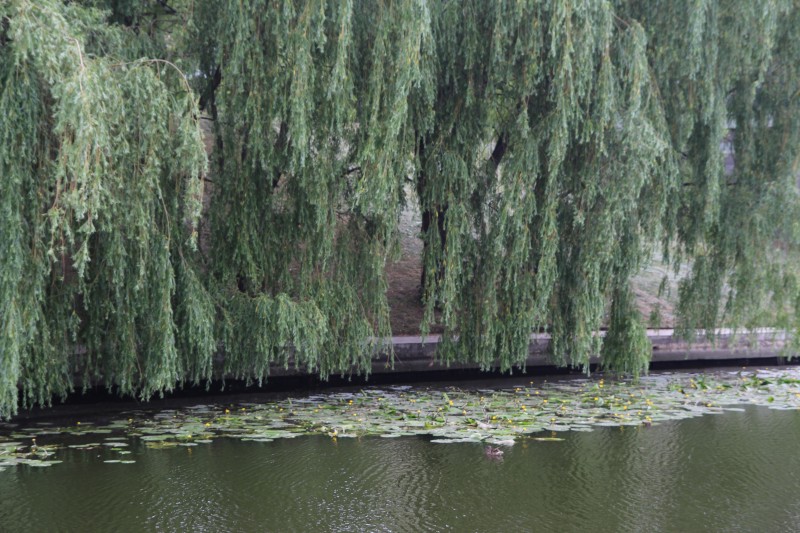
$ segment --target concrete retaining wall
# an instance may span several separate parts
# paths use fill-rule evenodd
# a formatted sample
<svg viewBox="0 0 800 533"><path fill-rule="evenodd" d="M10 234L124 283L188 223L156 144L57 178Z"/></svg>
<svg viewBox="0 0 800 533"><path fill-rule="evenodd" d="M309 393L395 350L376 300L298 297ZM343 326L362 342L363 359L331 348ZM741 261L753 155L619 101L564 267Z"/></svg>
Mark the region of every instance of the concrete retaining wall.
<svg viewBox="0 0 800 533"><path fill-rule="evenodd" d="M785 332L769 328L761 329L735 332L725 329L715 330L713 339L709 339L703 331L698 332L694 340L690 343L676 337L673 329L652 329L647 332L653 347L652 363L696 361L700 364L704 361L714 361L792 357L797 355L786 350L787 336ZM419 336L398 336L391 339L395 354L393 367L385 356L374 359L371 373L376 374L439 371L451 369L471 370L480 368L476 363L453 363L448 366L437 361L435 355L440 338L437 334L423 338ZM525 367L530 368L554 366L547 356L550 340L549 334L533 334ZM271 375L298 375L297 371L291 369L275 368ZM592 357L591 363L600 363L599 357ZM604 331L597 334L604 335Z"/></svg>

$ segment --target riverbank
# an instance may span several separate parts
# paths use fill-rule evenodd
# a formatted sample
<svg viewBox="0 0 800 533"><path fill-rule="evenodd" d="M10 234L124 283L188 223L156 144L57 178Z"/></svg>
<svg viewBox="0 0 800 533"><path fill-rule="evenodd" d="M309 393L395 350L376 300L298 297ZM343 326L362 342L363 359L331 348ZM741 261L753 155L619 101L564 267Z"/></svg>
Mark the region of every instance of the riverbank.
<svg viewBox="0 0 800 533"><path fill-rule="evenodd" d="M652 364L691 362L699 366L713 362L718 363L728 361L790 360L797 354L787 351L787 336L785 332L771 328L760 328L755 330L739 331L720 329L715 331L712 338L702 331L697 332L696 337L689 342L677 336L674 329L648 329L647 334L653 348ZM372 374L423 373L457 370L480 370L478 363L446 363L437 359L436 352L441 336L431 335L424 337L416 335L393 336L391 342L394 353L393 361L387 355L376 358L372 365ZM524 368L553 372L557 369L548 357L550 334L532 334L528 356ZM299 375L304 372L292 368L286 369L276 366L271 373L275 376L288 376ZM593 365L600 363L599 357L595 356L589 361ZM606 332L600 331L597 335L604 336Z"/></svg>
<svg viewBox="0 0 800 533"><path fill-rule="evenodd" d="M18 420L84 416L95 416L131 409L175 409L207 401L232 403L276 401L292 396L332 390L349 391L365 386L394 385L444 386L455 381L468 382L478 388L513 387L519 384L546 382L549 378L584 377L582 369L557 367L547 359L549 334L532 335L525 371L517 368L510 376L497 370L481 371L477 364L454 363L446 364L434 358L440 336L393 336L394 362L390 364L387 354L374 359L370 376L334 375L324 381L315 375L292 368L272 367L269 381L262 386L237 380L215 381L197 386L188 386L145 402L130 398L122 398L100 387L70 394L64 403L55 402L54 407L23 410L13 419ZM748 366L759 367L800 363L799 358L789 358L785 348L786 333L765 327L758 330L735 333L729 330L718 330L713 343L701 331L691 344L676 337L672 329L648 329L648 336L653 344L652 371L719 369ZM597 374L598 357L591 359L593 373Z"/></svg>

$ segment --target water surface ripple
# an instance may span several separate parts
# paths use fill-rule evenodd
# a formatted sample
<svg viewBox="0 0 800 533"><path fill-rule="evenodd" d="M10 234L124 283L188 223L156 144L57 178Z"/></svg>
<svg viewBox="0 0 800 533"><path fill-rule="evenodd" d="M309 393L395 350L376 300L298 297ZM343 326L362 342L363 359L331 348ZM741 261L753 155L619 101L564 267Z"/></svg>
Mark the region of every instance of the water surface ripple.
<svg viewBox="0 0 800 533"><path fill-rule="evenodd" d="M487 457L480 443L436 444L426 437L332 439L326 436L309 436L263 443L221 438L203 446L156 450L132 441L129 456L135 464L105 464L103 450L64 450L64 463L52 468L19 467L0 473L0 531L399 531L627 531L800 531L800 457L795 450L800 438L800 412L749 407L745 410L639 427L598 428L593 431L558 433L565 441L548 443L522 438L499 459Z"/></svg>

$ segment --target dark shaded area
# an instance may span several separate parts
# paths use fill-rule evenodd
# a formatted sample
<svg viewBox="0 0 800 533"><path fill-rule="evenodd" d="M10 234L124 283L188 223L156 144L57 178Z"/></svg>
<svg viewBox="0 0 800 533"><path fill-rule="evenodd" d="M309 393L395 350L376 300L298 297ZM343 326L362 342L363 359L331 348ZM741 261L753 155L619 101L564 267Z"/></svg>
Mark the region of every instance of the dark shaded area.
<svg viewBox="0 0 800 533"><path fill-rule="evenodd" d="M52 408L37 408L21 411L12 421L82 415L87 416L100 416L104 414L133 409L167 409L207 402L218 403L263 402L339 389L359 388L368 386L411 385L418 387L438 387L455 386L465 388L479 387L494 388L512 387L522 382L542 382L555 377L586 377L581 369L553 366L545 366L511 374L494 371L485 372L477 369L452 369L421 372L376 373L369 376L332 376L326 382L315 375L274 376L261 386L240 380L213 381L208 385L184 387L145 402L126 397L120 397L117 391L96 387L88 390L85 394L78 392L70 394L62 404L55 403ZM651 363L650 370L654 372L675 370L688 371L700 371L714 369L800 365L800 360L777 357L763 357L753 359L745 358L721 360L693 360ZM591 368L592 374L601 373L599 365L592 364Z"/></svg>

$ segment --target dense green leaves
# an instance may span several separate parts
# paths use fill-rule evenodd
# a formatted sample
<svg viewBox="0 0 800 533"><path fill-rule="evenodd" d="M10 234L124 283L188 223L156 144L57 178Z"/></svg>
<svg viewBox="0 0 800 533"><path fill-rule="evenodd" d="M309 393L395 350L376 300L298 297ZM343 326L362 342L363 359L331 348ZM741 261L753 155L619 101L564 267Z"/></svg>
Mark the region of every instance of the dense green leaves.
<svg viewBox="0 0 800 533"><path fill-rule="evenodd" d="M418 201L422 214L424 332L438 319L445 332L438 357L507 369L524 364L531 331L548 327L556 364L584 366L601 349L605 367L636 374L646 370L650 352L628 282L659 244L676 267L689 261L693 271L680 287L681 328L778 324L797 330L797 177L800 155L800 5L791 0L578 1L279 0L195 1L11 0L0 5L0 416L71 390L74 376L142 397L220 375L262 381L274 362L322 374L367 372L390 332L385 270L396 251L398 218L405 203ZM201 112L211 126L209 179L200 125ZM605 323L610 329L604 340L594 333Z"/></svg>
<svg viewBox="0 0 800 533"><path fill-rule="evenodd" d="M675 210L667 228L676 235L680 253L694 260L692 276L680 286L681 325L685 331L699 326L712 329L723 320L733 325L754 325L771 319L776 312L784 317L784 325L795 323L792 299L796 297L794 255L796 240L798 161L800 157L800 101L798 97L800 49L792 36L800 25L798 3L786 1L743 2L729 1L626 3L625 10L644 24L650 36L649 46L654 77L658 84L673 150L680 172L681 188L672 200ZM673 31L678 26L689 31Z"/></svg>
<svg viewBox="0 0 800 533"><path fill-rule="evenodd" d="M147 395L173 387L182 376L176 349L173 303L176 268L192 269L187 256L193 240L190 228L197 222L206 161L197 120L195 97L181 72L169 60L125 56L128 43L139 39L126 28L107 25L106 14L67 3L17 1L3 4L0 58L0 135L1 239L2 243L0 297L3 335L0 344L0 364L3 368L0 413L13 413L17 406L17 383L23 387L23 404L47 403L53 395L70 391L74 373L84 372L87 385L96 377L123 393ZM214 345L195 337L198 327L188 329L185 344L202 345L207 359ZM206 289L200 285L182 285L182 296L190 302Z"/></svg>

